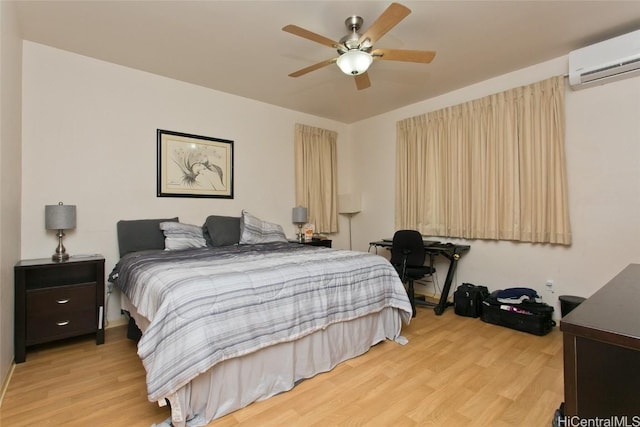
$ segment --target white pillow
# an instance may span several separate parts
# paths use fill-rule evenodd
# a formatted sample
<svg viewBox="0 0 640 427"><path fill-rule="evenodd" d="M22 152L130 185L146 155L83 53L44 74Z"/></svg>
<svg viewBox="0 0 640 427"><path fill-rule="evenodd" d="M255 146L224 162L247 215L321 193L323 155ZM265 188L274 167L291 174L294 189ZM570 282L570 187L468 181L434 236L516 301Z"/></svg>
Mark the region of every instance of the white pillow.
<svg viewBox="0 0 640 427"><path fill-rule="evenodd" d="M159 225L165 236L165 250L174 250L206 247L206 241L203 235L202 227L194 225L180 223L178 222L163 222Z"/></svg>
<svg viewBox="0 0 640 427"><path fill-rule="evenodd" d="M282 227L280 225L264 221L254 216L243 210L240 223L240 227L241 235L239 244L252 244L276 242L288 242Z"/></svg>

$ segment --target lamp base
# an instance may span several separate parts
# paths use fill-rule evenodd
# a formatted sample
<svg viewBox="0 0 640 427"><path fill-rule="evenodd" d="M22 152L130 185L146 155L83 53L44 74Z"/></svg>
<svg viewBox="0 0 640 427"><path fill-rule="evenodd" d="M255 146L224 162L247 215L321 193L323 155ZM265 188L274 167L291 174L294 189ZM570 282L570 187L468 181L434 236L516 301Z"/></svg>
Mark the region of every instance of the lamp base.
<svg viewBox="0 0 640 427"><path fill-rule="evenodd" d="M302 227L303 223L297 223L298 227L297 239L299 243L303 243L304 239L304 234L302 231Z"/></svg>
<svg viewBox="0 0 640 427"><path fill-rule="evenodd" d="M60 262L67 261L69 258L69 254L66 253L66 250L62 242L62 238L63 238L65 234L64 234L63 230L58 230L58 232L56 236L58 237L58 245L55 251L55 253L51 257L53 261Z"/></svg>
<svg viewBox="0 0 640 427"><path fill-rule="evenodd" d="M69 255L65 253L61 254L55 254L51 257L53 261L60 262L66 261L69 259Z"/></svg>

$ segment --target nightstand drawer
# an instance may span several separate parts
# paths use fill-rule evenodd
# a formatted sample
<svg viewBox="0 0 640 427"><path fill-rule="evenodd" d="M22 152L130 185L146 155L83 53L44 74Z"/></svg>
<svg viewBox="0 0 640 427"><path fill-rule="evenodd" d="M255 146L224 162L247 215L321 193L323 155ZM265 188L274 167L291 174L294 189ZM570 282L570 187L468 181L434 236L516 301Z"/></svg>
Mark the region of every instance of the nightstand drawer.
<svg viewBox="0 0 640 427"><path fill-rule="evenodd" d="M28 318L34 316L57 315L71 311L77 311L86 307L95 307L96 301L96 283L90 283L88 284L70 285L51 288L44 288L27 291L26 304L27 302Z"/></svg>
<svg viewBox="0 0 640 427"><path fill-rule="evenodd" d="M27 291L26 302L27 307L26 328L26 343L29 345L96 331L97 325L95 317L96 293L96 283L60 286L51 288L42 288Z"/></svg>
<svg viewBox="0 0 640 427"><path fill-rule="evenodd" d="M26 331L26 344L31 345L84 334L96 332L97 328L97 322L93 308L89 307L81 310L65 312L57 315L35 316L27 318Z"/></svg>

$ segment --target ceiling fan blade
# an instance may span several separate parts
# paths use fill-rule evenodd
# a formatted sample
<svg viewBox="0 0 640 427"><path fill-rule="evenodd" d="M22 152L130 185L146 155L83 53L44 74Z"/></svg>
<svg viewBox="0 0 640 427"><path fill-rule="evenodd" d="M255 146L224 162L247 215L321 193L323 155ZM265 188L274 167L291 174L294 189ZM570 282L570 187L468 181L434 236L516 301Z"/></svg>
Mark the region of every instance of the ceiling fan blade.
<svg viewBox="0 0 640 427"><path fill-rule="evenodd" d="M284 27L283 26L282 30L289 33L324 45L330 47L338 49L341 45L335 41L310 31L302 28L295 25L288 25Z"/></svg>
<svg viewBox="0 0 640 427"><path fill-rule="evenodd" d="M374 49L371 53L374 59L411 62L424 63L430 63L435 56L436 52L432 51L406 50L392 49Z"/></svg>
<svg viewBox="0 0 640 427"><path fill-rule="evenodd" d="M366 31L359 39L359 44L361 44L368 39L372 45L407 16L411 13L410 9L398 3L392 3L377 19Z"/></svg>
<svg viewBox="0 0 640 427"><path fill-rule="evenodd" d="M337 58L331 58L333 59L326 60L315 64L304 68L290 74L289 73L289 77L298 77L326 66L335 63L337 60Z"/></svg>
<svg viewBox="0 0 640 427"><path fill-rule="evenodd" d="M367 72L354 76L356 84L358 90L362 90L370 87L371 85L369 77Z"/></svg>

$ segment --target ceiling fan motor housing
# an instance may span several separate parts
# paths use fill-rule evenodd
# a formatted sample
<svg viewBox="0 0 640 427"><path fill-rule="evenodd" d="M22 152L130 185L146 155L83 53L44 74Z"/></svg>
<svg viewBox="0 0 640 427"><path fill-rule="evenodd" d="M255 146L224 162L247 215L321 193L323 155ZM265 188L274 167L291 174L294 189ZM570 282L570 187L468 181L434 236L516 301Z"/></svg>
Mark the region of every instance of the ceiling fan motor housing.
<svg viewBox="0 0 640 427"><path fill-rule="evenodd" d="M342 46L338 49L338 53L342 54L349 50L356 49L360 49L359 40L361 36L358 31L359 31L363 24L363 18L354 15L349 17L345 21L345 25L350 32L339 40L339 41ZM345 49L341 49L343 45Z"/></svg>

